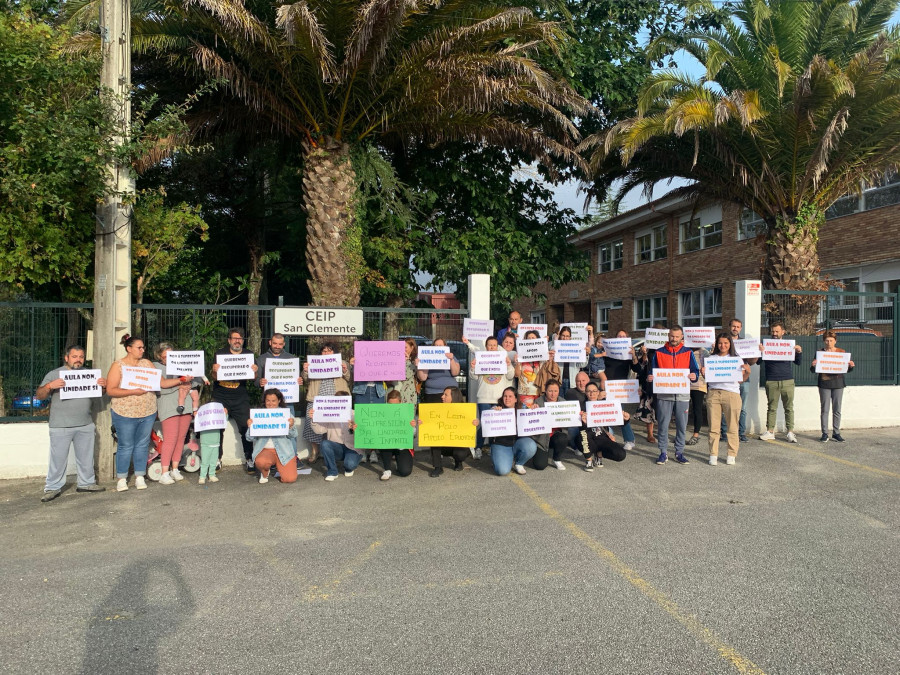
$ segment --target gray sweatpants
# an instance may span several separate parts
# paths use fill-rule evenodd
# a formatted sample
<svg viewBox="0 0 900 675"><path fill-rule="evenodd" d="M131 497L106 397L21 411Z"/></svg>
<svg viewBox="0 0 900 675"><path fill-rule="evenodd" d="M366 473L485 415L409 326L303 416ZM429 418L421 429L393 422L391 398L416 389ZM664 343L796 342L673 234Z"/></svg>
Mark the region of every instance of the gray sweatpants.
<svg viewBox="0 0 900 675"><path fill-rule="evenodd" d="M94 422L90 424L76 427L53 427L49 429L50 443L48 472L44 490L49 491L58 490L65 486L66 470L70 447L74 447L77 473L77 486L82 487L96 483L94 467L94 447L95 427Z"/></svg>
<svg viewBox="0 0 900 675"><path fill-rule="evenodd" d="M671 420L674 416L676 431L674 446L676 455L683 453L685 445L689 400L680 401L662 398L658 395L655 400L657 423L657 438L658 448L661 454L667 454L669 440L668 431Z"/></svg>
<svg viewBox="0 0 900 675"><path fill-rule="evenodd" d="M840 431L843 388L833 389L819 388L821 411L821 426L822 434L828 434L828 426L829 406L831 407L832 415L832 429L834 434L838 434Z"/></svg>

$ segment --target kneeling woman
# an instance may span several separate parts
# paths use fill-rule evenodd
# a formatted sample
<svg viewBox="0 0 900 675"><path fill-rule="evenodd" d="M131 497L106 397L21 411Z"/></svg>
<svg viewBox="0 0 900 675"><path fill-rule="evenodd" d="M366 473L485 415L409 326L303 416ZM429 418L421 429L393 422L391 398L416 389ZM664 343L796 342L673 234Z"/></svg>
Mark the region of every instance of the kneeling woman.
<svg viewBox="0 0 900 675"><path fill-rule="evenodd" d="M378 450L383 469L381 480L389 480L392 475L392 462L396 461L396 474L402 477L410 476L413 466L413 449L399 449L395 450L387 449ZM387 404L400 404L403 402L401 392L395 389L393 389L387 393L386 400ZM417 427L414 419L412 423L413 428Z"/></svg>
<svg viewBox="0 0 900 675"><path fill-rule="evenodd" d="M292 416L289 420L289 432L287 436L258 437L251 437L252 419L248 421L247 439L253 442L253 450L252 459L256 468L260 473L259 483L264 484L268 482L271 467L275 465L279 474L279 480L284 483L291 483L296 482L298 475L295 446L293 441L297 436L297 431L294 425L294 419ZM282 392L274 388L265 390L263 398L264 407L268 409L281 408L287 408Z"/></svg>
<svg viewBox="0 0 900 675"><path fill-rule="evenodd" d="M610 429L602 427L587 427L587 414L583 410L582 415L583 426L580 438L580 449L585 459L584 471L592 472L597 467L602 467L602 458L618 462L625 460L626 451L623 445L615 441ZM585 406L588 401L601 401L600 390L597 384L589 381L585 388L586 399ZM629 419L628 413L623 413L625 420Z"/></svg>
<svg viewBox="0 0 900 675"><path fill-rule="evenodd" d="M566 470L561 460L562 454L567 447L569 438L566 428L553 428L550 434L539 435L534 437L537 446L537 450L532 461L533 467L538 470L544 470L548 465L551 452L553 466L559 470ZM551 380L545 385L544 394L535 401L536 407L544 407L547 402L554 403L560 401L560 383L555 380Z"/></svg>
<svg viewBox="0 0 900 675"><path fill-rule="evenodd" d="M491 438L491 457L495 474L502 476L508 474L514 467L517 474L526 474L524 464L534 456L537 450L537 445L533 437L504 436ZM506 387L494 410L511 409L517 409L517 399L516 390L511 387Z"/></svg>
<svg viewBox="0 0 900 675"><path fill-rule="evenodd" d="M457 447L431 447L433 469L429 474L430 477L438 477L443 474L443 456L452 456L454 460L454 471L462 471L464 467L463 463L466 457L470 456L470 449ZM443 391L440 399L442 403L459 403L463 402L461 394L457 387L446 387ZM476 418L473 422L477 427L479 422Z"/></svg>
<svg viewBox="0 0 900 675"><path fill-rule="evenodd" d="M321 443L321 452L326 468L325 481L334 481L338 475L337 461L342 461L345 477L351 477L363 458L362 452L355 449L353 433L356 427L352 414L349 422L320 423L312 422L315 410L311 407L307 413L314 432L324 437ZM349 391L339 390L334 395L350 397Z"/></svg>

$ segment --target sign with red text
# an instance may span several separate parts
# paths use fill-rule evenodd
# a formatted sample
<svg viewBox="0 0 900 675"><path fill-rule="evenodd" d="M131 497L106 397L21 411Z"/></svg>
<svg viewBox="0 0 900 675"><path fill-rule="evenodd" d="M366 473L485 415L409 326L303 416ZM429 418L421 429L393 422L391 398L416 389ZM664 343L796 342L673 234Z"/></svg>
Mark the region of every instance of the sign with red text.
<svg viewBox="0 0 900 675"><path fill-rule="evenodd" d="M764 339L763 343L762 358L767 361L793 361L795 358L795 340L786 340Z"/></svg>
<svg viewBox="0 0 900 675"><path fill-rule="evenodd" d="M621 403L617 401L586 401L587 427L596 427L619 426L624 425L624 417Z"/></svg>
<svg viewBox="0 0 900 675"><path fill-rule="evenodd" d="M843 374L848 372L851 358L851 352L846 352L816 351L816 357L815 372L829 374Z"/></svg>
<svg viewBox="0 0 900 675"><path fill-rule="evenodd" d="M609 380L605 381L604 386L606 393L606 401L624 403L640 403L640 397L639 382L635 379L629 379L627 380Z"/></svg>
<svg viewBox="0 0 900 675"><path fill-rule="evenodd" d="M689 394L690 390L689 369L661 369L657 368L652 370L653 380L653 393L658 394Z"/></svg>
<svg viewBox="0 0 900 675"><path fill-rule="evenodd" d="M160 387L162 372L154 368L123 366L121 368L121 379L120 388L133 390L140 389L147 391L160 391Z"/></svg>
<svg viewBox="0 0 900 675"><path fill-rule="evenodd" d="M542 338L547 338L548 334L547 323L534 323L532 324L520 324L517 329L517 335L522 338L530 331L535 331Z"/></svg>

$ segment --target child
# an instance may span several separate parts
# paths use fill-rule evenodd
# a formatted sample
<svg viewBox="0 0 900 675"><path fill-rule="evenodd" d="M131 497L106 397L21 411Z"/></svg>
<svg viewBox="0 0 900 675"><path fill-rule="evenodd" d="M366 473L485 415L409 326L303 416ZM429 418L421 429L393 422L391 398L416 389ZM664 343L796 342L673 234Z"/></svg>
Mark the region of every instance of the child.
<svg viewBox="0 0 900 675"><path fill-rule="evenodd" d="M199 392L204 383L209 386L209 381L204 377L198 377L180 376L179 379L185 383L191 380L191 386L189 392L193 405L192 410L196 412L199 406ZM188 392L179 387L178 392L178 404L175 411L180 415L184 413L184 405Z"/></svg>
<svg viewBox="0 0 900 675"><path fill-rule="evenodd" d="M247 438L253 442L253 451L252 458L254 465L260 473L259 484L268 483L271 466L275 465L279 474L279 480L283 483L291 483L296 482L298 475L298 466L296 460L296 451L293 441L297 436L297 431L294 425L294 417L288 418L289 432L287 436L258 437L251 437L250 432L252 425L252 420L248 420ZM272 388L265 391L263 397L264 407L268 409L287 408L282 391Z"/></svg>
<svg viewBox="0 0 900 675"><path fill-rule="evenodd" d="M308 413L311 423L312 430L317 434L324 434L325 438L320 442L320 452L326 466L325 481L334 481L338 475L337 462L342 461L344 465L344 477L352 477L355 470L363 458L362 452L355 449L353 441L353 430L357 427L351 415L351 419L347 422L321 423L313 422L314 408L310 407ZM350 392L345 390L336 391L335 396L350 396Z"/></svg>
<svg viewBox="0 0 900 675"><path fill-rule="evenodd" d="M200 452L201 460L199 474L198 484L203 485L208 481L212 483L218 482L219 480L215 473L219 457L219 448L221 433L221 429L212 429L198 432L200 447ZM208 403L204 408L211 406L222 406L218 403ZM228 410L223 408L226 420L227 420ZM197 411L195 408L195 416Z"/></svg>
<svg viewBox="0 0 900 675"><path fill-rule="evenodd" d="M392 457L396 457L397 471L397 475L404 477L408 476L412 473L414 452L412 449L400 449L396 450L384 449L379 451L381 463L384 470L381 476L382 481L389 480L392 475ZM387 393L386 400L387 404L397 404L402 403L402 397L399 391L394 389ZM417 423L413 419L410 424L415 428Z"/></svg>

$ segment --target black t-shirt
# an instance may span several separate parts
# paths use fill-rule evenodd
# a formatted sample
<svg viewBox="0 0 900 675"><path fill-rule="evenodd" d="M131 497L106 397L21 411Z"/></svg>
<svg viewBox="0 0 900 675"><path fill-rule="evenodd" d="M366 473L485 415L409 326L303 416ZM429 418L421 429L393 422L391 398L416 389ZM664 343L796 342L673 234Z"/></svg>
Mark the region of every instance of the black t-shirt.
<svg viewBox="0 0 900 675"><path fill-rule="evenodd" d="M216 378L213 384L213 397L222 396L248 395L247 384L249 380L220 381ZM236 355L228 347L220 350L216 351L215 355ZM252 351L245 348L239 353L253 355Z"/></svg>

